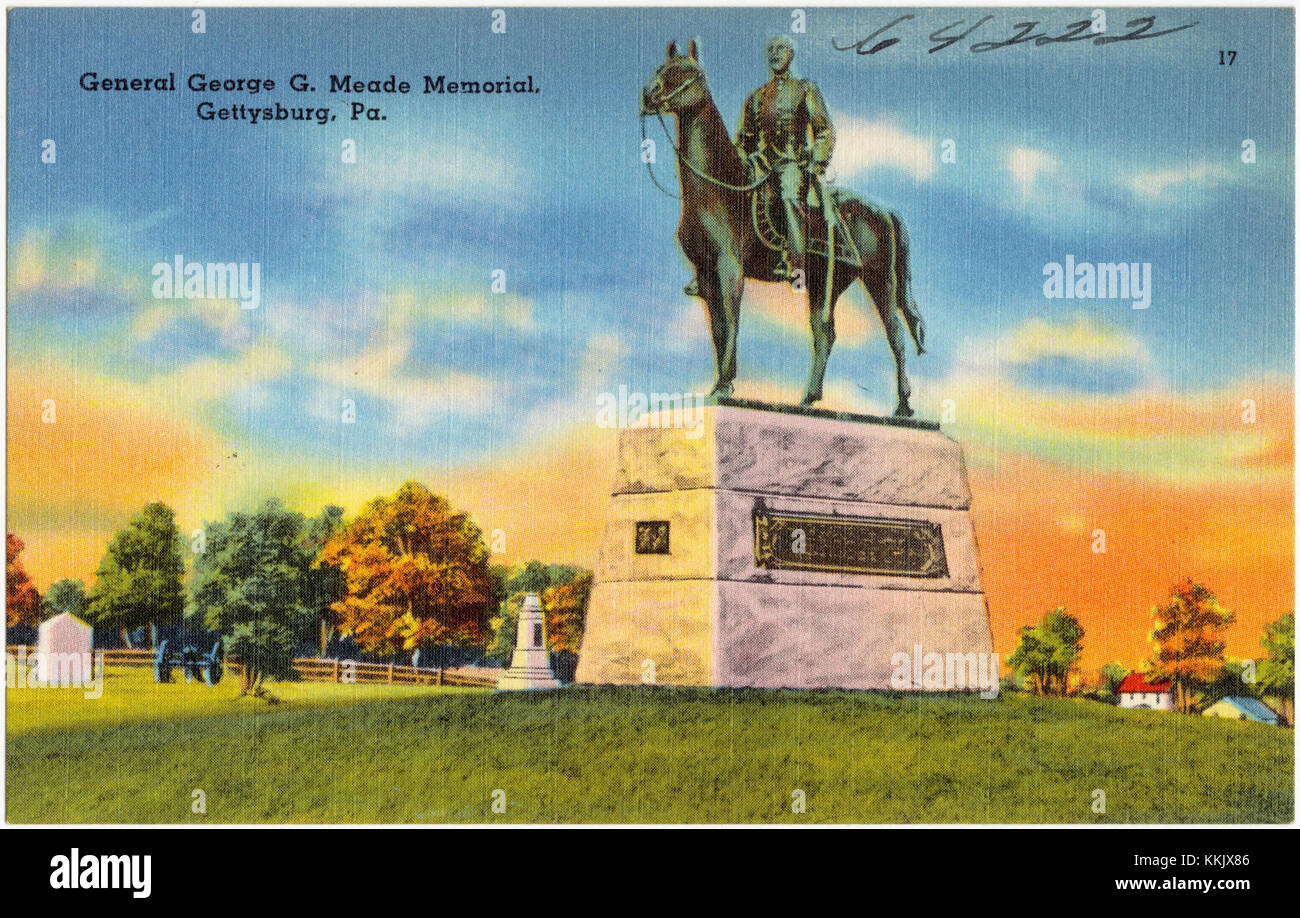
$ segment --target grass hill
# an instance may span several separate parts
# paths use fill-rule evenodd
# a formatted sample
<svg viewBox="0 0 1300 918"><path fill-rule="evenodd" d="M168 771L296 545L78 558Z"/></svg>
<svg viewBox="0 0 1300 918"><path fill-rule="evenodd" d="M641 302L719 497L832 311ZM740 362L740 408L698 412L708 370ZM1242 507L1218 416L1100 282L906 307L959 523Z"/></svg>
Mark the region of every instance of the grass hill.
<svg viewBox="0 0 1300 918"><path fill-rule="evenodd" d="M1275 727L1147 711L1124 711L1091 702L1010 695L998 699L877 693L578 687L540 694L426 688L295 684L271 686L284 699L277 705L236 697L232 679L213 689L196 684L154 685L146 669L110 672L103 699L89 700L68 689L9 689L7 809L10 822L179 823L695 822L963 823L1290 822L1293 818L1293 734ZM207 814L191 813L192 792L206 794ZM491 812L494 791L504 791L505 813ZM804 792L806 813L792 811L796 790ZM1092 811L1097 789L1105 792L1105 813Z"/></svg>

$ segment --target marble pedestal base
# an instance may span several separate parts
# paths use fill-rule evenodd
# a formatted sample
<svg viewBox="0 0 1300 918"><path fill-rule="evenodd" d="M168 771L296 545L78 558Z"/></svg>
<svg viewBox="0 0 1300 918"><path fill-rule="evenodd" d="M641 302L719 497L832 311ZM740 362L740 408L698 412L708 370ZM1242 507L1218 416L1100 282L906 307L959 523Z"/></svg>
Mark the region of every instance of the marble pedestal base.
<svg viewBox="0 0 1300 918"><path fill-rule="evenodd" d="M969 512L970 496L960 446L931 426L810 411L777 411L722 403L701 408L692 426L635 428L622 431L613 496L602 539L577 672L580 683L880 689L896 688L899 653L989 654L993 647Z"/></svg>

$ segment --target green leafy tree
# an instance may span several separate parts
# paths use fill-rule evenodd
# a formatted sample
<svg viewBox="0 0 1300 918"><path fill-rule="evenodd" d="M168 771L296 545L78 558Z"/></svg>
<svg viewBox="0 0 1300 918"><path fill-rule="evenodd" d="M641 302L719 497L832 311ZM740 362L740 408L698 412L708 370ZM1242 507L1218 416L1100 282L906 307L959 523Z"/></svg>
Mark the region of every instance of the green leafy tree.
<svg viewBox="0 0 1300 918"><path fill-rule="evenodd" d="M1294 613L1289 613L1266 627L1261 643L1268 655L1257 666L1257 683L1262 693L1276 701L1287 724L1294 725L1294 642L1295 634Z"/></svg>
<svg viewBox="0 0 1300 918"><path fill-rule="evenodd" d="M551 574L546 565L536 560L530 560L525 566L523 570L508 581L508 592L512 594L520 594L535 593L540 595L552 585Z"/></svg>
<svg viewBox="0 0 1300 918"><path fill-rule="evenodd" d="M337 616L332 607L343 598L346 591L345 579L340 565L326 561L321 556L324 548L331 538L343 528L343 511L341 507L329 505L317 516L308 521L306 536L307 548L316 559L307 575L306 589L308 606L314 610L319 638L319 648L323 654L330 629L337 624Z"/></svg>
<svg viewBox="0 0 1300 918"><path fill-rule="evenodd" d="M1064 606L1047 613L1038 625L1021 627L1019 646L1007 662L1019 678L1036 694L1066 694L1069 686L1069 676L1074 670L1082 651L1083 629L1077 619L1065 612Z"/></svg>
<svg viewBox="0 0 1300 918"><path fill-rule="evenodd" d="M88 600L83 581L76 579L62 579L52 584L47 591L43 603L46 617L52 617L61 614L69 614L85 620L87 614L86 609Z"/></svg>
<svg viewBox="0 0 1300 918"><path fill-rule="evenodd" d="M518 624L525 593L516 593L502 597L498 606L498 614L491 618L492 639L486 655L506 665L510 662L516 644Z"/></svg>
<svg viewBox="0 0 1300 918"><path fill-rule="evenodd" d="M1225 659L1221 668L1215 677L1205 683L1202 688L1208 704L1230 696L1241 696L1259 698L1261 694L1256 675L1250 671L1244 661Z"/></svg>
<svg viewBox="0 0 1300 918"><path fill-rule="evenodd" d="M148 624L164 625L180 622L185 606L183 540L170 507L160 502L147 504L124 528L114 535L97 570L96 581L87 598L86 617L94 627L119 629L126 640L129 632Z"/></svg>
<svg viewBox="0 0 1300 918"><path fill-rule="evenodd" d="M1118 686L1128 674L1128 669L1118 661L1112 661L1103 665L1097 672L1097 697L1101 700L1108 702L1114 702Z"/></svg>
<svg viewBox="0 0 1300 918"><path fill-rule="evenodd" d="M490 637L486 651L486 656L498 660L507 659L513 648L517 630L517 614L512 618L508 604L509 593L507 584L510 578L510 569L504 565L494 564L490 569L493 587L493 606L495 613L489 617L489 626Z"/></svg>
<svg viewBox="0 0 1300 918"><path fill-rule="evenodd" d="M194 614L225 637L227 653L237 657L243 668L242 693L262 694L262 677L285 678L291 675L294 648L315 638L318 610L312 605L310 574L317 552L309 537L309 527L303 515L286 509L274 498L253 513L235 512L223 522L206 524L206 550L196 557L191 595Z"/></svg>
<svg viewBox="0 0 1300 918"><path fill-rule="evenodd" d="M1155 622L1151 635L1153 650L1151 660L1151 678L1172 680L1174 687L1175 708L1184 713L1191 713L1194 691L1205 692L1221 675L1224 665L1225 642L1221 634L1234 620L1234 614L1220 605L1209 588L1190 579L1175 586L1167 602L1153 608L1151 614Z"/></svg>
<svg viewBox="0 0 1300 918"><path fill-rule="evenodd" d="M579 577L589 573L587 569L579 566L559 564L550 564L546 566L550 580L549 587L556 587L563 586L571 583Z"/></svg>

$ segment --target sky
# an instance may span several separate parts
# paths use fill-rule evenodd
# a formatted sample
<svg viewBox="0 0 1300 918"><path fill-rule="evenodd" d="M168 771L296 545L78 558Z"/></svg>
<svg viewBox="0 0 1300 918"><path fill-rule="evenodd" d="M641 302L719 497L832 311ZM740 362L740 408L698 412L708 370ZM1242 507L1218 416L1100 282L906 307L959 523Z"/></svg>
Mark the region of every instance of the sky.
<svg viewBox="0 0 1300 918"><path fill-rule="evenodd" d="M690 273L673 239L679 204L654 187L639 156L638 94L670 41L697 38L709 88L732 129L746 95L766 79L761 47L772 34L791 32L790 10L767 10L510 9L499 34L488 10L207 10L206 32L194 34L189 10L18 9L10 13L8 257L8 528L26 540L25 564L40 588L64 576L90 581L108 538L150 499L169 502L185 532L276 495L306 513L335 502L350 513L415 477L505 536L503 559L594 564L618 435L596 423L600 393L708 391L713 357L702 306L680 292ZM1153 10L1155 30L1195 26L1141 41L1030 44L973 53L973 42L1007 39L1028 19L1059 36L1080 13L962 10L811 10L795 42L797 71L818 84L835 121L834 183L896 209L911 232L915 294L928 325L927 355L909 360L916 408L964 446L996 650L1009 655L1018 628L1062 604L1085 624L1085 666L1142 660L1151 609L1181 577L1202 578L1237 615L1228 651L1253 656L1264 624L1293 609L1294 61L1292 10ZM751 283L742 308L737 396L797 402L808 369L806 306L787 289ZM892 362L871 302L856 290L840 301L824 406L880 414L892 410ZM187 262L258 262L262 289L256 310L225 299L157 299L152 267L180 255ZM1073 261L1150 263L1151 304L1044 296L1045 265ZM330 105L333 123L200 121L195 107L205 98L217 105ZM387 120L350 120L347 96L325 92L330 73L410 81L410 95L364 96ZM533 79L537 94L423 94L423 75L462 79ZM103 77L177 76L175 92L89 92L78 84L88 71ZM271 93L192 93L185 84L190 76L275 79ZM961 43L932 53L931 32L987 15L993 17ZM900 41L871 55L853 45L909 13L882 37ZM1111 12L1106 34L1120 35L1141 11ZM306 73L318 92L290 92L291 74ZM661 182L674 182L671 155L655 165ZM1106 531L1106 553L1092 551L1097 528Z"/></svg>

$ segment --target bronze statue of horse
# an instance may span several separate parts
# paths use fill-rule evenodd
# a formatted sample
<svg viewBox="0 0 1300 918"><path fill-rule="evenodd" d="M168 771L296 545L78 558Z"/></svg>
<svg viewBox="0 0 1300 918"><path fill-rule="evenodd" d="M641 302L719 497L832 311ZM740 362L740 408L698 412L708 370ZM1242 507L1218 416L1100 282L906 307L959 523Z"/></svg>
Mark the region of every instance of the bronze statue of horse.
<svg viewBox="0 0 1300 918"><path fill-rule="evenodd" d="M675 42L668 44L666 60L658 66L642 90L641 115L676 115L676 150L682 205L677 237L685 256L695 267L700 294L706 305L715 354L717 377L711 395L730 396L735 378L739 310L746 278L772 282L781 256L758 237L751 214L750 192L760 181L750 175L709 92L694 40L685 55L679 53ZM812 344L811 370L801 404L810 405L822 399L824 375L834 340L834 304L855 279L862 283L879 312L896 365L897 397L896 416L911 417L910 387L905 370L905 336L909 331L919 354L924 353L924 323L911 296L907 233L900 217L842 191L834 193L840 217L832 224L850 235L861 265L836 263L830 271L827 257L808 248L805 264Z"/></svg>

